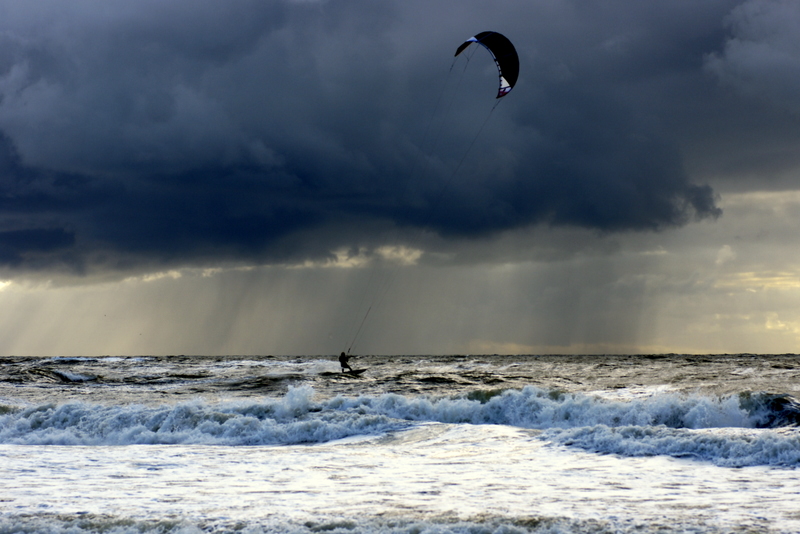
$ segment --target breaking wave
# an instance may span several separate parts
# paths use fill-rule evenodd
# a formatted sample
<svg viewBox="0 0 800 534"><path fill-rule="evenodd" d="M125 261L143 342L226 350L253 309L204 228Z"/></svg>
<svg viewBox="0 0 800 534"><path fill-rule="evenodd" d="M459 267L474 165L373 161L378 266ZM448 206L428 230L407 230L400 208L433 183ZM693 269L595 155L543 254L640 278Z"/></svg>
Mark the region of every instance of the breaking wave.
<svg viewBox="0 0 800 534"><path fill-rule="evenodd" d="M476 391L462 397L409 397L393 394L350 398L342 396L316 402L311 386L291 388L283 398L213 404L200 400L156 407L137 405L108 406L76 402L24 407L0 405L0 444L54 445L202 444L234 446L320 443L356 436L375 436L408 428L418 423L477 424L497 424L541 430L540 438L557 445L578 447L595 452L628 456L661 455L698 459L728 466L759 465L800 466L800 434L795 426L800 422L800 404L788 395L749 393L719 397L697 395L659 394L646 398L625 401L605 399L592 395L545 390L530 386L521 390Z"/></svg>
<svg viewBox="0 0 800 534"><path fill-rule="evenodd" d="M330 533L335 534L421 534L462 534L466 533L485 534L628 534L640 533L645 529L666 533L702 532L712 534L752 533L752 527L722 528L706 524L701 520L688 524L678 523L646 525L637 522L593 519L580 520L563 517L527 517L511 518L490 516L469 518L446 517L364 517L358 518L320 517L300 522L289 522L279 519L271 521L227 524L222 521L202 523L176 519L152 521L110 516L87 515L81 516L16 516L0 517L0 534L77 534L101 532L111 534L259 534L279 532L294 534Z"/></svg>

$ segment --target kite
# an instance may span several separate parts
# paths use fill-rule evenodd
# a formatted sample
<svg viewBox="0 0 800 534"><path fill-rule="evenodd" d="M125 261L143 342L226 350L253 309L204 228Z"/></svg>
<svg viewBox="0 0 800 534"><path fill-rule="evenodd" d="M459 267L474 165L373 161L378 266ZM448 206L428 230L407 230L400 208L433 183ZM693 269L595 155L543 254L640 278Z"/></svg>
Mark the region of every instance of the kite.
<svg viewBox="0 0 800 534"><path fill-rule="evenodd" d="M485 47L491 54L498 68L500 84L497 97L495 98L500 98L509 93L516 83L519 73L519 59L515 48L511 42L503 35L499 33L490 31L484 31L470 38L458 47L455 56L457 56L472 43L478 43Z"/></svg>

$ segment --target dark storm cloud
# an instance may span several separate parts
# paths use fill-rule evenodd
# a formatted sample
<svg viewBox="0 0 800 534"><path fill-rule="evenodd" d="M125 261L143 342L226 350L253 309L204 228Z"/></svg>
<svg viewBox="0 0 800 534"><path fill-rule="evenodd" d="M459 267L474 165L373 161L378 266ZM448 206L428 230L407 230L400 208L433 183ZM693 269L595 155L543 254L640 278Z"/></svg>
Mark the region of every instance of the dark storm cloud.
<svg viewBox="0 0 800 534"><path fill-rule="evenodd" d="M62 229L24 229L26 230L0 232L0 262L10 264L17 264L21 262L24 254L34 252L48 252L68 247L74 244L74 236Z"/></svg>
<svg viewBox="0 0 800 534"><path fill-rule="evenodd" d="M276 261L322 255L335 247L355 245L352 235L333 230L343 219L364 238L380 219L411 227L427 226L446 236L475 236L541 223L614 231L659 229L719 215L713 190L687 173L681 154L690 131L713 131L712 121L738 114L756 89L741 81L746 63L733 44L746 37L757 44L775 34L746 32L747 15L756 3L724 0L659 2L496 2L253 1L31 2L0 1L0 229L6 265L25 267L28 257L81 270L92 265L211 263L217 260ZM486 28L504 32L517 45L521 60L520 82L479 130L494 103L496 77L489 57L481 50L447 74L453 52L463 39ZM781 62L774 61L773 76L759 78L776 101L787 95ZM295 240L315 229L328 239ZM796 14L795 4L779 2L780 9ZM776 49L792 54L780 40Z"/></svg>
<svg viewBox="0 0 800 534"><path fill-rule="evenodd" d="M800 86L800 36L797 31L800 20L800 10L796 2L789 0L749 1L735 8L725 20L731 31L723 50L709 55L707 65L710 70L726 83L746 95L765 100L795 113L800 113L797 91Z"/></svg>

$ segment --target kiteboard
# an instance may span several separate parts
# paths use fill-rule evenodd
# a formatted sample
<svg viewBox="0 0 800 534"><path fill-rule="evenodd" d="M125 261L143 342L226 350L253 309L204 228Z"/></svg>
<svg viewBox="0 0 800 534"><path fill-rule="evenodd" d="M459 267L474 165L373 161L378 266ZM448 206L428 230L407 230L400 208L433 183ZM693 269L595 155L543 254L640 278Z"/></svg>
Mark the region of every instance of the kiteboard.
<svg viewBox="0 0 800 534"><path fill-rule="evenodd" d="M328 371L320 373L320 376L329 377L349 376L354 377L358 377L368 369L356 369L351 371L338 372L328 372Z"/></svg>

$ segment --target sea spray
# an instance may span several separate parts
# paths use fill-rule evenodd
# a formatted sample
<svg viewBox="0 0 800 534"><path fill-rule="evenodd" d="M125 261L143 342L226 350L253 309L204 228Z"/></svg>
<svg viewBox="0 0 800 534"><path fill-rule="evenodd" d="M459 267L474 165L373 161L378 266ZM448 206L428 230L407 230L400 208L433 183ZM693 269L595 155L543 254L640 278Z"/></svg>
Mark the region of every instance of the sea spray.
<svg viewBox="0 0 800 534"><path fill-rule="evenodd" d="M377 396L343 397L317 401L311 386L289 387L284 397L211 403L200 399L156 406L130 405L111 406L74 402L9 409L0 414L0 443L36 445L82 445L193 444L235 446L322 443L344 438L377 436L423 423L502 425L546 431L540 439L597 452L632 456L661 455L695 458L724 465L797 465L800 461L800 437L790 426L796 405L794 401L765 394L714 396L664 393L631 400L614 400L586 394L561 392L529 386L519 390L494 391L491 395L474 395L429 397L386 394ZM788 429L784 432L747 433L767 423ZM716 428L730 430L711 434L701 431Z"/></svg>
<svg viewBox="0 0 800 534"><path fill-rule="evenodd" d="M139 405L107 406L76 402L59 405L49 404L12 411L0 416L0 443L36 445L121 445L144 444L194 444L235 446L248 445L279 445L322 442L363 434L378 434L405 426L386 416L361 414L356 410L328 410L312 402L313 390L307 386L290 389L283 398L210 404L202 399L155 407Z"/></svg>
<svg viewBox="0 0 800 534"><path fill-rule="evenodd" d="M800 433L795 428L782 431L772 431L745 429L727 429L722 432L718 429L714 431L689 429L676 429L663 426L632 426L612 427L597 425L598 426L567 429L551 429L540 437L556 444L579 448L601 454L613 454L629 457L652 456L669 456L677 458L705 461L724 467L768 466L800 467Z"/></svg>

